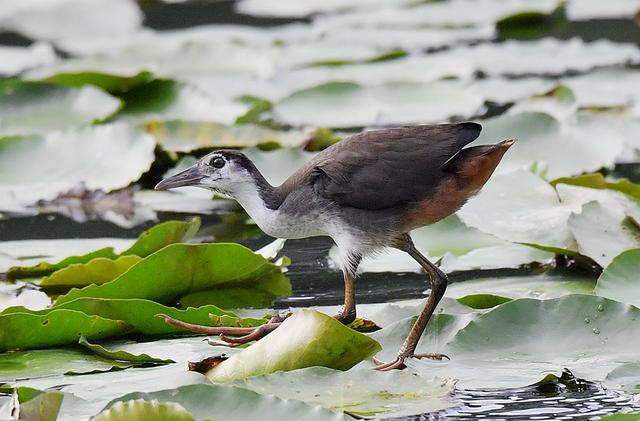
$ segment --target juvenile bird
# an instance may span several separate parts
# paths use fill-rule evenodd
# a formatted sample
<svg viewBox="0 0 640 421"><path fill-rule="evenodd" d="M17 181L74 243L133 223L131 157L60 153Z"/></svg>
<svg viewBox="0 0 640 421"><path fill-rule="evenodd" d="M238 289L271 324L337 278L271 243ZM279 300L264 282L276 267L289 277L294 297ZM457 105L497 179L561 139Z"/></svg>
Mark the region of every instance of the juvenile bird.
<svg viewBox="0 0 640 421"><path fill-rule="evenodd" d="M361 259L385 247L394 247L407 253L421 265L430 279L431 291L424 307L394 361L385 363L374 359L379 370L403 368L405 359L411 357L442 358L437 354L414 355L416 346L447 286L447 276L416 249L409 234L411 230L434 223L455 212L486 183L503 156L515 140L509 139L496 144L463 148L479 136L482 127L478 123L465 122L456 124L420 125L366 131L351 136L317 154L312 160L292 174L282 185L275 187L268 183L249 158L240 152L231 150L220 150L209 153L191 167L160 182L155 189L168 189L183 186L199 186L235 199L265 233L273 237L291 239L319 236L330 236L340 251L345 288L344 305L335 318L347 325L356 318L354 278ZM201 332L218 334L231 346L258 339L276 328L281 321L275 320L258 328L210 328Z"/></svg>

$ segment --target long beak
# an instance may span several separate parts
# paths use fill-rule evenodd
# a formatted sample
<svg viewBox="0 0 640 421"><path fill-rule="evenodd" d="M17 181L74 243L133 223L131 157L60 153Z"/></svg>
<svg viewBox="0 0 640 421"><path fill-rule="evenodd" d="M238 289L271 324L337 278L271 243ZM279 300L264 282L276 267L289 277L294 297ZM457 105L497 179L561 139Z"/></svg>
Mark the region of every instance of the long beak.
<svg viewBox="0 0 640 421"><path fill-rule="evenodd" d="M205 176L201 171L197 165L194 165L179 173L169 177L161 181L155 186L155 190L165 190L185 186L191 186L198 185L199 183Z"/></svg>

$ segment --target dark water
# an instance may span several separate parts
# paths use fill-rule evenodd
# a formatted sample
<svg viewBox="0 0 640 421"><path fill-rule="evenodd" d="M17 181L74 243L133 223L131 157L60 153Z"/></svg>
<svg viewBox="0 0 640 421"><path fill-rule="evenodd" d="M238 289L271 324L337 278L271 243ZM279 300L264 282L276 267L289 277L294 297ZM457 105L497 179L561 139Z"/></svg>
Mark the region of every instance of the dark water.
<svg viewBox="0 0 640 421"><path fill-rule="evenodd" d="M605 390L597 384L569 377L555 383L515 389L459 390L455 395L456 407L434 414L425 414L402 418L408 420L591 420L635 406L630 396L620 392ZM318 305L337 305L343 303L342 274L329 268L325 259L332 240L322 238L288 241L283 252L293 260L288 272L294 287L293 295L276 303L278 308ZM185 3L169 4L153 1L142 1L146 26L161 30L183 28L199 25L219 23L261 26L273 26L301 20L274 18L259 18L238 14L233 11L233 1L200 0ZM136 238L140 232L157 222L150 222L129 230L101 221L91 221L80 224L60 215L41 215L33 217L0 220L0 241L39 239L117 237ZM423 297L427 284L424 275L412 273L367 274L358 280L357 302L372 303ZM547 34L562 39L578 36L587 41L606 38L613 41L640 43L640 28L631 22L609 19L572 23ZM453 274L450 278L453 283L480 276L514 275L514 270ZM0 44L15 45L28 45L32 41L17 34L0 32ZM617 176L625 176L640 182L640 165L619 166L613 173ZM270 242L268 236L241 241L252 249ZM220 223L218 215L203 216L203 226ZM162 214L160 219L185 218L185 215ZM536 273L536 269L516 271L519 274Z"/></svg>

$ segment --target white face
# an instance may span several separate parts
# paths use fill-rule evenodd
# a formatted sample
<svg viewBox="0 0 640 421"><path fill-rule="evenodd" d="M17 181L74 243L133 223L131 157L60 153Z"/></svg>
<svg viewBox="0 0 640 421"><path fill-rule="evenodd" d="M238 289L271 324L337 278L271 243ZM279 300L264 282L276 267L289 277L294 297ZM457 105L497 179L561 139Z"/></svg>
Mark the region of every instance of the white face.
<svg viewBox="0 0 640 421"><path fill-rule="evenodd" d="M200 181L198 185L228 196L235 197L234 193L240 188L247 183L253 184L253 179L250 173L246 169L239 165L233 160L219 153L213 152L200 159L196 165L200 173L204 176Z"/></svg>

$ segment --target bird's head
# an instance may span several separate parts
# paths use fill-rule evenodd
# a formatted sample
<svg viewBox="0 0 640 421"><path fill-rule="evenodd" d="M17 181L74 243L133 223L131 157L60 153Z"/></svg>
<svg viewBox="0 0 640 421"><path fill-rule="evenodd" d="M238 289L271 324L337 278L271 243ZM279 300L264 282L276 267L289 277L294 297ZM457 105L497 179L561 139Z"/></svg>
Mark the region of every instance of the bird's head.
<svg viewBox="0 0 640 421"><path fill-rule="evenodd" d="M155 190L165 190L185 186L195 186L205 188L227 196L234 197L236 193L249 186L255 186L258 180L262 180L261 175L248 157L240 152L231 150L219 150L210 153L198 160L196 164L174 175L164 179L155 186Z"/></svg>

